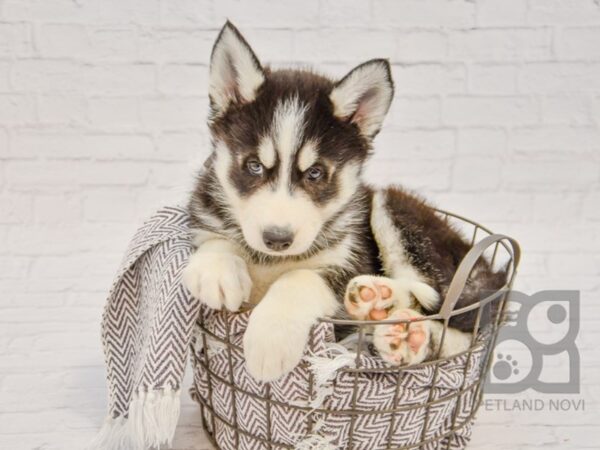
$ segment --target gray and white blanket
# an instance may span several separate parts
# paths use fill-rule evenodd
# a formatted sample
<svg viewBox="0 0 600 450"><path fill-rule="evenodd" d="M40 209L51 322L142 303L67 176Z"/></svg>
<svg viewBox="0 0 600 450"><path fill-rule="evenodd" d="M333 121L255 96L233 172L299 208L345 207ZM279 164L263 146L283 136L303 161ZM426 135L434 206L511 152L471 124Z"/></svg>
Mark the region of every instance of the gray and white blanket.
<svg viewBox="0 0 600 450"><path fill-rule="evenodd" d="M423 448L463 448L469 439L477 387L486 345L481 345L470 354L454 357L440 364L438 374L434 375L432 366L405 369L400 373L354 373L339 369L356 363L356 355L334 343L332 324L322 323L315 327L304 364L268 387L253 380L246 370L241 349L241 341L250 311L233 314L204 309L182 286L181 273L192 250L187 212L183 208L167 207L157 212L134 236L109 295L102 322L102 335L107 371L109 398L107 419L90 448L97 450L138 450L170 444L178 421L182 380L188 356L193 360L195 379L192 394L202 406L207 430L222 450L276 448L321 449L347 448L349 441L353 449L376 449L424 443ZM359 358L360 367L381 368L382 360L367 354ZM427 399L435 403L429 410L428 427L424 429ZM230 352L219 341L232 342L234 350ZM405 412L390 412L399 405L407 405ZM357 394L353 393L354 383L358 383Z"/></svg>
<svg viewBox="0 0 600 450"><path fill-rule="evenodd" d="M138 450L171 442L179 415L181 385L188 356L193 329L200 310L200 302L189 294L181 282L181 273L192 250L187 213L183 208L168 207L160 210L137 231L129 247L109 294L102 321L102 340L104 349L109 397L107 418L99 434L91 445L91 449L114 450Z"/></svg>

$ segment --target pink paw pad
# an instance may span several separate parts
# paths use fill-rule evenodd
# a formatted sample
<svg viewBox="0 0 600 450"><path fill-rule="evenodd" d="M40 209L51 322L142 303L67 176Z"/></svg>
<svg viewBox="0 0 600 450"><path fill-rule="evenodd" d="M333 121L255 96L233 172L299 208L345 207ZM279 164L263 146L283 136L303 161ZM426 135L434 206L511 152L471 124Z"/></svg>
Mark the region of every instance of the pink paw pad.
<svg viewBox="0 0 600 450"><path fill-rule="evenodd" d="M408 364L413 364L421 362L427 357L430 333L428 321L423 321L417 320L422 316L414 310L401 310L395 312L390 315L389 319L405 320L409 322L397 324L377 326L374 332L374 343L382 358L388 362L395 365Z"/></svg>
<svg viewBox="0 0 600 450"><path fill-rule="evenodd" d="M360 276L353 279L349 284L346 291L344 302L347 312L354 318L360 320L385 320L389 315L392 304L392 296L393 292L391 287L387 285L388 279L383 277L371 276Z"/></svg>

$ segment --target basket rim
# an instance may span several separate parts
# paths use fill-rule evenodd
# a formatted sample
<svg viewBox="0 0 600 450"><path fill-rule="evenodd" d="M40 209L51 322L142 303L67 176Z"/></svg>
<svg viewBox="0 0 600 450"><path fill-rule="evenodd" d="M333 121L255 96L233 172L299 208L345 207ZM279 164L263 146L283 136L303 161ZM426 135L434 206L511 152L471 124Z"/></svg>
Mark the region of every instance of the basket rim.
<svg viewBox="0 0 600 450"><path fill-rule="evenodd" d="M486 351L489 344L489 338L480 341L476 337L480 335L475 335L470 346L466 349L446 357L439 357L408 366L370 367L344 367L338 370L342 373L357 374L381 374L416 371L428 366L433 366L450 360L481 351ZM225 346L239 352L244 352L241 346L233 343L209 330L198 323L196 326L201 330L201 333L219 342ZM191 356L196 361L201 361L193 351ZM303 359L298 365L305 366L308 364ZM228 314L240 314L236 313L228 312Z"/></svg>

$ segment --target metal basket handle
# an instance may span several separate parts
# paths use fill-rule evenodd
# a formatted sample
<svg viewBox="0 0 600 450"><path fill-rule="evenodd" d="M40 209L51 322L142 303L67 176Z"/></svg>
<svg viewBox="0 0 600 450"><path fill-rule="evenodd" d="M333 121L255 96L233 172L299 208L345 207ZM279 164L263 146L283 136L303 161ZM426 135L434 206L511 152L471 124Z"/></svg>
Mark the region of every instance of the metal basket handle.
<svg viewBox="0 0 600 450"><path fill-rule="evenodd" d="M517 241L505 235L499 234L493 234L486 237L480 241L469 250L462 260L450 284L443 304L439 313L443 319L449 319L452 312L461 294L474 266L487 248L506 239L512 248L512 255L513 276L520 261L521 250Z"/></svg>

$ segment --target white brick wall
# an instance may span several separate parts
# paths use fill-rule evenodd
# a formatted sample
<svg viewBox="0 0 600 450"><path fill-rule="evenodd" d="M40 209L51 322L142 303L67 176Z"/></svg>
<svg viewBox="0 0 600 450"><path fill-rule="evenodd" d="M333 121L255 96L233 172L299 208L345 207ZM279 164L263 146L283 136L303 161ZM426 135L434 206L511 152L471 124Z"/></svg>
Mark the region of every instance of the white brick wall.
<svg viewBox="0 0 600 450"><path fill-rule="evenodd" d="M474 435L473 449L595 448L600 400L598 342L600 275L600 3L594 0L271 0L0 0L0 449L80 449L100 423L106 403L99 333L99 320L104 298L125 246L140 221L160 205L183 199L193 170L208 153L205 123L207 66L212 41L227 16L242 29L260 56L275 63L311 63L338 76L368 57L390 57L398 92L367 174L371 180L403 183L419 190L444 208L459 212L519 239L525 252L517 287L529 293L556 287L582 290L581 354L585 413L481 411ZM206 449L196 409L187 399L176 444L178 449Z"/></svg>

